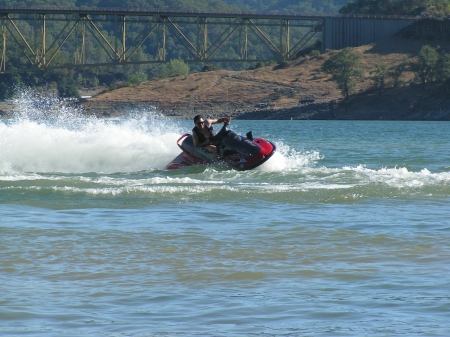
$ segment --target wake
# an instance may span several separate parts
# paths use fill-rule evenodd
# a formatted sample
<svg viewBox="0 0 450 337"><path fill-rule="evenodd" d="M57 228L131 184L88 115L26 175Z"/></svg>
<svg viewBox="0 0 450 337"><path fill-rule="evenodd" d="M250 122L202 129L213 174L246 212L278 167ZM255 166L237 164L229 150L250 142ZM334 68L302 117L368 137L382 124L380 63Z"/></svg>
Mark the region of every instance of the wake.
<svg viewBox="0 0 450 337"><path fill-rule="evenodd" d="M50 172L73 173L99 172L103 173L130 172L163 168L179 152L175 141L180 133L178 124L159 115L153 110L131 112L131 118L111 120L86 117L81 109L73 105L73 102L62 100L56 97L28 92L21 92L15 99L17 110L12 119L0 122L0 172Z"/></svg>

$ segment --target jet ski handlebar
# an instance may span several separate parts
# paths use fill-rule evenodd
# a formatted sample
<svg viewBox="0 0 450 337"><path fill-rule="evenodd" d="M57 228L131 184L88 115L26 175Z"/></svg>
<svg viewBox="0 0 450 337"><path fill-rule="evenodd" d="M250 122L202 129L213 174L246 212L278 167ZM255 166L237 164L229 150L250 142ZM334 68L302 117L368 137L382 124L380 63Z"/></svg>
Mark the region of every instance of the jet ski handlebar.
<svg viewBox="0 0 450 337"><path fill-rule="evenodd" d="M227 127L229 123L228 122L224 122L222 127L220 131L215 135L211 138L211 139L214 144L219 143L223 140L224 137L229 131Z"/></svg>

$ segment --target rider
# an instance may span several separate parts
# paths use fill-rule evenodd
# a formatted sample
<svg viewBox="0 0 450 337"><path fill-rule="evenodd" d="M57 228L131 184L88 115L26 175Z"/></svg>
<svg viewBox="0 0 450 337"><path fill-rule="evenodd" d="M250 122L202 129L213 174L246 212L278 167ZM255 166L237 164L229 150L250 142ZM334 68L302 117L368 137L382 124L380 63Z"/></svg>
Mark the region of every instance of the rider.
<svg viewBox="0 0 450 337"><path fill-rule="evenodd" d="M195 126L192 131L193 140L195 147L200 147L204 148L207 152L212 153L216 153L216 146L212 144L211 138L215 135L212 125L222 123L230 123L232 117L228 117L216 119L204 119L202 115L198 115L194 117L194 122Z"/></svg>

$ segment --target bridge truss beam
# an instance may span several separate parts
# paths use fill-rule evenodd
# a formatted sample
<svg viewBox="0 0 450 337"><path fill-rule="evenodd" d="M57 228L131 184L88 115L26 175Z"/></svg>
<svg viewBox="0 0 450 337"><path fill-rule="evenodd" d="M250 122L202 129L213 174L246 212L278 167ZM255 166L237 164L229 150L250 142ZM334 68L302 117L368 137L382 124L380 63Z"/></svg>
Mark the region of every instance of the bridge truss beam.
<svg viewBox="0 0 450 337"><path fill-rule="evenodd" d="M307 44L312 38L321 35L323 21L322 17L244 14L190 13L151 11L121 11L110 9L92 10L64 9L0 8L1 29L0 54L0 73L5 73L76 67L161 63L168 62L172 58L182 58L186 62L260 62L272 60L280 61L293 59ZM19 52L27 60L18 67L13 65L12 59Z"/></svg>

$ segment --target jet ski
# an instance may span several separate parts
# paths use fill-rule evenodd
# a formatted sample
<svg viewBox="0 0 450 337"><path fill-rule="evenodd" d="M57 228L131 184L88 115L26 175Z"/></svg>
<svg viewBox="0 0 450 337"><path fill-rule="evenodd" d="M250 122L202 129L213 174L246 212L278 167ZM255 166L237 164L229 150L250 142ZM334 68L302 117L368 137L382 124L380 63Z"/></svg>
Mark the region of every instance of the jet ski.
<svg viewBox="0 0 450 337"><path fill-rule="evenodd" d="M194 165L207 165L215 163L222 163L234 169L242 171L254 169L268 160L276 152L276 147L273 143L262 138L253 138L252 131L248 132L245 137L227 129L228 123L224 123L224 125L218 133L211 138L212 142L216 147L217 153L209 153L203 148L198 148L194 145L192 135L187 133L183 135L176 141L182 152L166 166L166 170L172 170Z"/></svg>

